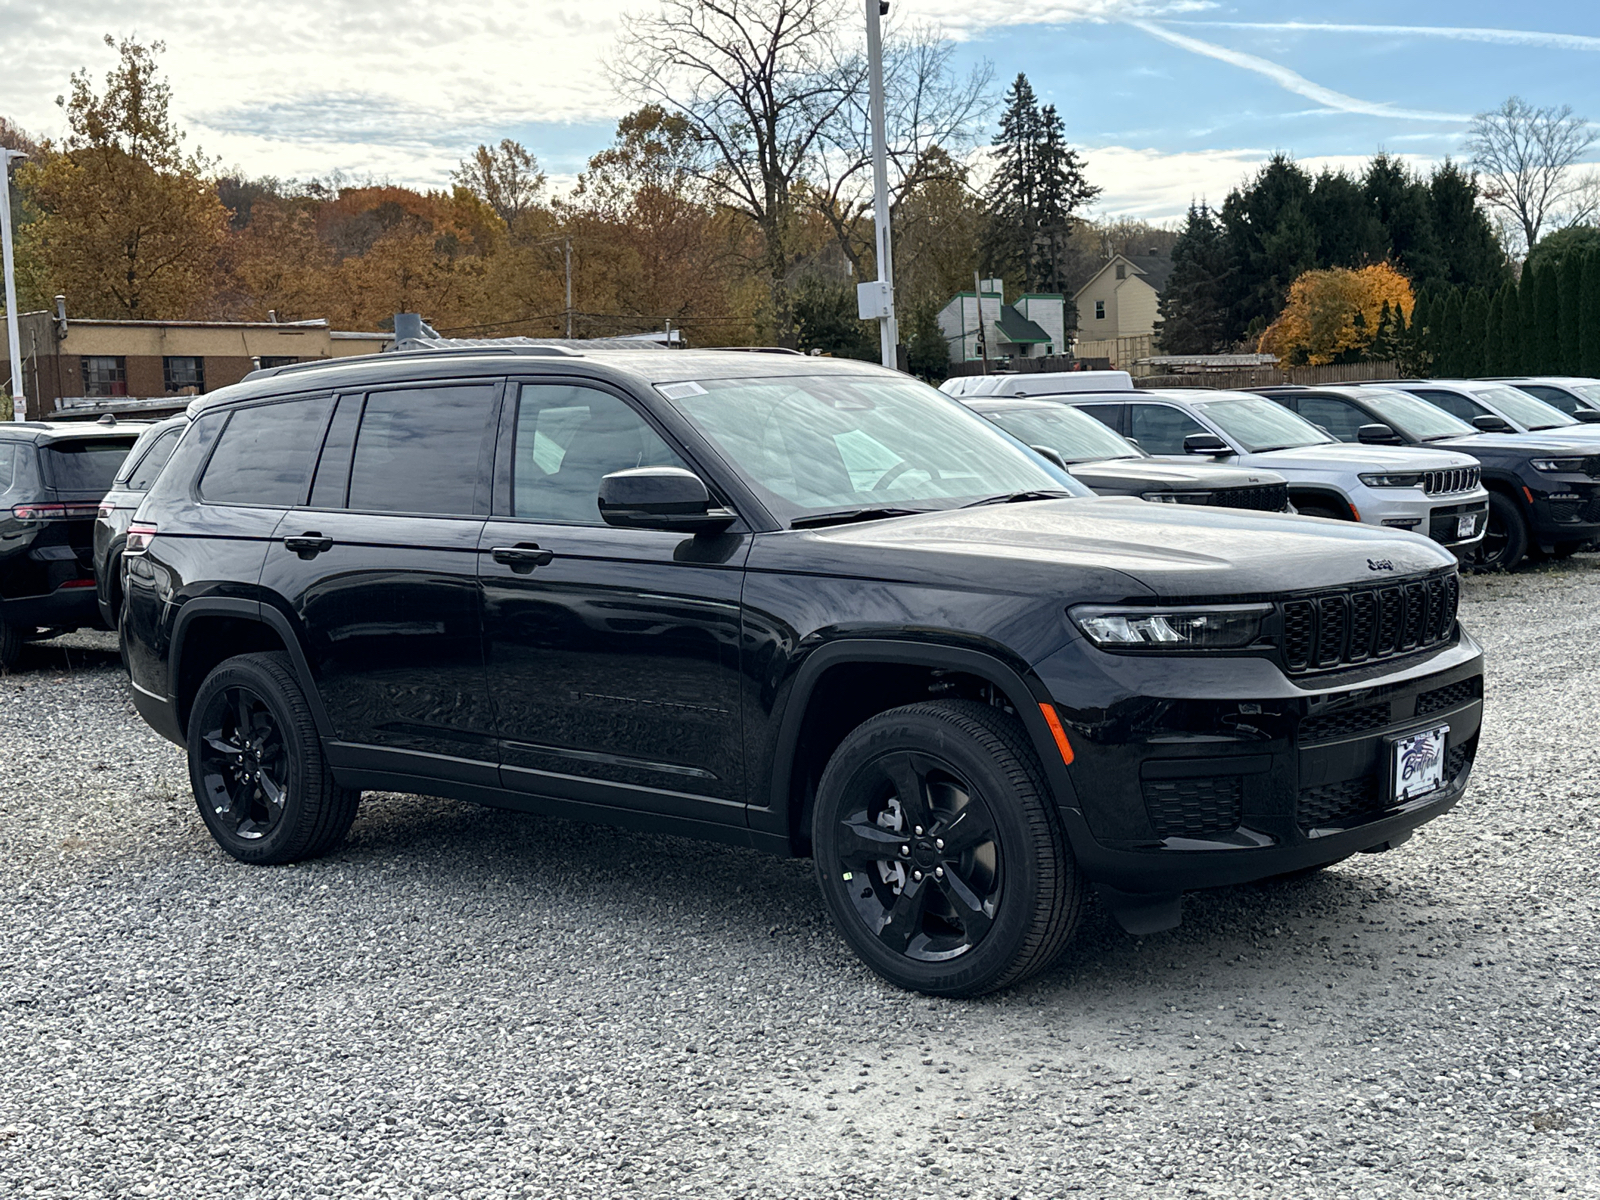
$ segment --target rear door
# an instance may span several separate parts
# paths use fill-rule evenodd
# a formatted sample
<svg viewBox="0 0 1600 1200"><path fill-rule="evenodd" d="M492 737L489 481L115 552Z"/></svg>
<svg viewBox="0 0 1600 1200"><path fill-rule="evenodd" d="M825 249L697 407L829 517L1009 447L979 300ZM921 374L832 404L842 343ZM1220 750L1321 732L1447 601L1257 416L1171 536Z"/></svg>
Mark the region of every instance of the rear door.
<svg viewBox="0 0 1600 1200"><path fill-rule="evenodd" d="M492 786L497 779L493 730L483 670L476 554L488 504L487 474L501 381L410 384L338 396L310 490L278 523L261 577L263 588L296 622L337 739L328 752L338 765L440 776Z"/></svg>
<svg viewBox="0 0 1600 1200"><path fill-rule="evenodd" d="M484 593L488 677L500 736L503 786L536 794L727 824L744 824L739 743L738 635L743 566L751 541L740 525L716 536L613 528L602 521L597 506L599 481L606 473L643 465L689 466L628 397L590 380L515 383L503 417L497 466L495 513L485 528L477 565Z"/></svg>

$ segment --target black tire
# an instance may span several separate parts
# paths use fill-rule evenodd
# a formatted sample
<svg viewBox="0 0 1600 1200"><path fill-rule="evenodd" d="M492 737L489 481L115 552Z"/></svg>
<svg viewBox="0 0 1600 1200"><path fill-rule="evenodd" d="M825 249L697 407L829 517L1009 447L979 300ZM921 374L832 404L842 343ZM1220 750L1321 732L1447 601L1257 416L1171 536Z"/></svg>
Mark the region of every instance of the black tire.
<svg viewBox="0 0 1600 1200"><path fill-rule="evenodd" d="M1296 511L1301 515L1336 520L1348 521L1352 520L1348 509L1341 511L1329 502L1308 500L1303 502L1295 502Z"/></svg>
<svg viewBox="0 0 1600 1200"><path fill-rule="evenodd" d="M966 997L1008 986L1046 967L1064 947L1080 919L1086 890L1044 781L1043 769L1018 719L993 707L968 700L910 705L879 714L853 730L834 752L819 783L812 822L817 880L834 921L855 952L877 973L896 986L933 995Z"/></svg>
<svg viewBox="0 0 1600 1200"><path fill-rule="evenodd" d="M327 765L310 709L286 653L245 654L224 661L207 676L196 694L189 721L188 752L191 781L200 814L218 845L240 861L261 865L288 863L325 855L342 841L354 818L361 793L337 786Z"/></svg>
<svg viewBox="0 0 1600 1200"><path fill-rule="evenodd" d="M1468 550L1464 560L1475 572L1511 571L1527 557L1531 540L1530 531L1519 507L1513 499L1499 492L1490 492L1489 509L1484 537Z"/></svg>
<svg viewBox="0 0 1600 1200"><path fill-rule="evenodd" d="M1587 543L1580 541L1563 541L1555 543L1549 557L1558 560L1568 558L1582 549Z"/></svg>
<svg viewBox="0 0 1600 1200"><path fill-rule="evenodd" d="M0 669L9 671L15 666L20 656L23 643L23 638L15 626L0 621Z"/></svg>

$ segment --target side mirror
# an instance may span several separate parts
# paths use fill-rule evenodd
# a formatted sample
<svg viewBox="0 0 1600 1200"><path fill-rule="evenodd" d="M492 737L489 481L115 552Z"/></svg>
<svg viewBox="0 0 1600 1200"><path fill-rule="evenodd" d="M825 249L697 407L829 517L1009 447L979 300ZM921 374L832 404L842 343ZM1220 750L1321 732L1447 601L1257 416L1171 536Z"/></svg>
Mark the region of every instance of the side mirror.
<svg viewBox="0 0 1600 1200"><path fill-rule="evenodd" d="M693 533L722 531L737 518L731 510L713 507L706 484L695 473L679 467L658 466L636 468L610 473L602 478L599 485L598 504L601 516L609 526Z"/></svg>
<svg viewBox="0 0 1600 1200"><path fill-rule="evenodd" d="M1041 445L1032 445L1031 449L1049 462L1063 470L1068 470L1068 465L1062 455L1057 451L1049 447ZM1600 411L1595 415L1600 418Z"/></svg>
<svg viewBox="0 0 1600 1200"><path fill-rule="evenodd" d="M1585 408L1579 408L1570 413L1574 418L1581 423L1587 424L1600 423L1600 410L1589 409Z"/></svg>
<svg viewBox="0 0 1600 1200"><path fill-rule="evenodd" d="M1232 448L1220 437L1211 433L1196 433L1184 436L1183 445L1185 454L1210 455L1224 455L1232 453Z"/></svg>
<svg viewBox="0 0 1600 1200"><path fill-rule="evenodd" d="M1378 422L1361 425L1357 431L1357 441L1362 444L1385 445L1402 445L1402 439L1389 424Z"/></svg>
<svg viewBox="0 0 1600 1200"><path fill-rule="evenodd" d="M1481 414L1473 417L1471 422L1474 427L1483 432L1500 433L1510 433L1515 431L1512 425L1505 419L1499 416L1491 414Z"/></svg>

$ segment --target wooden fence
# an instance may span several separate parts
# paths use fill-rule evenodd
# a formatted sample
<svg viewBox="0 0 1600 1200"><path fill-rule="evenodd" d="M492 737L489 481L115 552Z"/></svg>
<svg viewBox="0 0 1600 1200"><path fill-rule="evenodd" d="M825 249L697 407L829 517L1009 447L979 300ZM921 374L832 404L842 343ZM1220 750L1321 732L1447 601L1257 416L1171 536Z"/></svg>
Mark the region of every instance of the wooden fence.
<svg viewBox="0 0 1600 1200"><path fill-rule="evenodd" d="M1196 388L1241 389L1285 384L1316 385L1401 378L1402 372L1398 364L1388 361L1289 367L1268 366L1228 371L1209 371L1141 377L1136 379L1136 385L1142 388Z"/></svg>

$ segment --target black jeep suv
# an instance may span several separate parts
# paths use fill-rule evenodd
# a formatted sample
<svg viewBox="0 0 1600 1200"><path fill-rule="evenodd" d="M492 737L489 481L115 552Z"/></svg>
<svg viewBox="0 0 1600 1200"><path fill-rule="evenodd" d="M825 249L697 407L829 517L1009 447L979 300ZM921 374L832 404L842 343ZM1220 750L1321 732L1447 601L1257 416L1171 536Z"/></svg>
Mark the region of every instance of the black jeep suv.
<svg viewBox="0 0 1600 1200"><path fill-rule="evenodd" d="M245 862L280 863L328 852L351 824L363 788L419 792L814 856L820 889L845 939L876 971L902 986L957 996L1002 986L1044 966L1069 938L1091 882L1127 929L1151 932L1177 923L1182 891L1305 870L1396 844L1462 796L1479 738L1483 658L1456 621L1457 563L1445 549L1408 533L1270 514L1100 498L956 401L900 374L860 363L773 355L651 350L584 352L537 348L416 351L264 371L205 397L128 532L122 623L137 706L152 726L187 749L199 811L222 848Z"/></svg>
<svg viewBox="0 0 1600 1200"><path fill-rule="evenodd" d="M93 529L100 501L144 424L109 425L56 422L12 422L0 424L0 668L13 666L25 641L99 623L92 560Z"/></svg>

